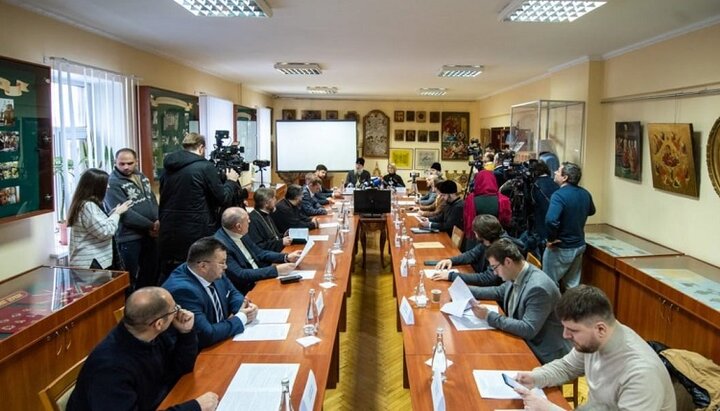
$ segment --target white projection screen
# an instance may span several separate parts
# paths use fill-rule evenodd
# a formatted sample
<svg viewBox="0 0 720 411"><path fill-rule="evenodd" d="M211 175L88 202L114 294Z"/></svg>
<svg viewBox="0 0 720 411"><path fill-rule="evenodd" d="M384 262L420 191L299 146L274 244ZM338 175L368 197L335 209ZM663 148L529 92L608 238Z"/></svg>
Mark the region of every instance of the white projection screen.
<svg viewBox="0 0 720 411"><path fill-rule="evenodd" d="M287 121L277 120L276 125L276 147L277 171L283 172L290 171L314 171L317 164L324 164L331 171L343 171L353 169L356 158L357 134L355 121Z"/></svg>

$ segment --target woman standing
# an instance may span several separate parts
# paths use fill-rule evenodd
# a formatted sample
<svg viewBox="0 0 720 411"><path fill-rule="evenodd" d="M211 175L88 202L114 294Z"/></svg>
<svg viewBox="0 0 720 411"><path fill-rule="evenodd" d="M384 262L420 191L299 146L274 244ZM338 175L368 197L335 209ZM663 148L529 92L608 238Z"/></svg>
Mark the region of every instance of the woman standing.
<svg viewBox="0 0 720 411"><path fill-rule="evenodd" d="M73 196L69 211L68 224L71 228L71 235L69 247L69 260L70 266L86 268L105 269L113 268L113 250L112 239L118 227L120 215L127 211L132 203L131 199L119 205L107 215L103 210L102 205L107 188L109 175L104 171L92 168L83 173Z"/></svg>
<svg viewBox="0 0 720 411"><path fill-rule="evenodd" d="M508 227L511 221L512 213L510 200L504 195L498 192L498 187L496 179L492 172L483 169L476 174L474 180L473 192L467 195L464 208L465 242L465 250L472 248L477 242L473 233L472 224L476 215L488 214L497 217L499 221L504 228Z"/></svg>

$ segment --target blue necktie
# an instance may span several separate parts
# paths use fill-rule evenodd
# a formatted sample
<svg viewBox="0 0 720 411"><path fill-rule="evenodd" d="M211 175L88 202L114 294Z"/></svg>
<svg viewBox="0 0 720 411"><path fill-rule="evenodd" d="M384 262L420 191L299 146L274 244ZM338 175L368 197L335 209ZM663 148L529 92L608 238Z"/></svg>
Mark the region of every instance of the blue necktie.
<svg viewBox="0 0 720 411"><path fill-rule="evenodd" d="M224 317L222 306L219 299L215 286L212 282L208 287L210 291L212 298L216 316L216 324L222 321Z"/></svg>

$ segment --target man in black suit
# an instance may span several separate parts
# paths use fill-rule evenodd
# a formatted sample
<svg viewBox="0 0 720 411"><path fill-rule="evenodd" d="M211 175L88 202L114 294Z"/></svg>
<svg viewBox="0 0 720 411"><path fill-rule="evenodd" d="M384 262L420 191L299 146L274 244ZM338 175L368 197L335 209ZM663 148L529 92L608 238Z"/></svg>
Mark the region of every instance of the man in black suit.
<svg viewBox="0 0 720 411"><path fill-rule="evenodd" d="M365 162L364 158L358 157L356 160L355 169L348 172L344 182L344 186L346 187L349 185L356 187L361 187L365 182L369 183L371 179L370 173L366 170L364 170L364 166Z"/></svg>
<svg viewBox="0 0 720 411"><path fill-rule="evenodd" d="M299 185L290 185L286 192L285 198L281 201L277 203L276 211L271 215L280 233L284 233L290 228L303 228L314 229L318 227L318 223L303 213L300 207L303 191Z"/></svg>
<svg viewBox="0 0 720 411"><path fill-rule="evenodd" d="M227 249L227 263L226 274L238 290L244 293L249 292L254 286L256 281L287 275L295 268L294 262L298 260L301 250L287 254L264 250L259 247L247 236L249 223L248 211L238 207L232 207L224 210L221 221L223 226L215 233L215 238L222 242ZM271 263L279 263L275 267Z"/></svg>
<svg viewBox="0 0 720 411"><path fill-rule="evenodd" d="M301 204L302 211L308 216L323 215L328 214L328 210L324 208L320 201L316 198L316 194L319 193L322 188L322 181L313 173L307 173L305 177L305 185L303 188L303 196Z"/></svg>
<svg viewBox="0 0 720 411"><path fill-rule="evenodd" d="M283 236L283 233L279 231L272 218L271 214L275 212L276 205L275 190L268 188L259 188L254 194L253 198L254 202L254 209L249 213L250 223L248 235L253 242L259 247L263 249L279 252L285 247L291 245L291 238L288 236Z"/></svg>
<svg viewBox="0 0 720 411"><path fill-rule="evenodd" d="M422 227L439 230L446 233L450 236L452 235L453 227L457 227L462 230L464 226L463 223L463 213L464 205L462 200L457 193L457 184L451 180L447 180L436 184L436 189L439 193L438 196L445 199L446 205L441 215L429 219L422 217L420 223Z"/></svg>

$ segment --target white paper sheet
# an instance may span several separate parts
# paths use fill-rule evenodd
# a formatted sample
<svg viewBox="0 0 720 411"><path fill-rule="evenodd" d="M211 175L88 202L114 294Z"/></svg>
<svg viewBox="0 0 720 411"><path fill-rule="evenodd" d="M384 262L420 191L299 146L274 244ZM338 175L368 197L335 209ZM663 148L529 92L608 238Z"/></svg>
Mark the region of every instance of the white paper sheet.
<svg viewBox="0 0 720 411"><path fill-rule="evenodd" d="M317 386L314 374L311 369L309 372L307 381L300 404L299 411L312 411L314 407L315 400L317 392Z"/></svg>
<svg viewBox="0 0 720 411"><path fill-rule="evenodd" d="M309 234L309 232L308 228L290 228L288 231L288 236L292 238L303 239L307 239Z"/></svg>
<svg viewBox="0 0 720 411"><path fill-rule="evenodd" d="M414 325L414 314L410 305L406 297L403 297L400 307L400 313L402 318L406 325Z"/></svg>
<svg viewBox="0 0 720 411"><path fill-rule="evenodd" d="M319 228L323 229L324 228L334 228L338 226L338 223L336 222L330 222L326 223L321 223L319 224Z"/></svg>
<svg viewBox="0 0 720 411"><path fill-rule="evenodd" d="M283 378L288 378L290 382L290 390L292 390L300 365L296 364L259 364L243 363L238 369L220 402L217 411L242 411L275 410L279 408L282 389L281 382Z"/></svg>
<svg viewBox="0 0 720 411"><path fill-rule="evenodd" d="M309 239L305 245L298 260L295 262L295 266L298 268L305 257L307 255L314 245L314 241Z"/></svg>
<svg viewBox="0 0 720 411"><path fill-rule="evenodd" d="M250 322L245 328L244 332L233 337L233 341L261 341L282 340L286 340L290 328L290 324L260 324L254 325Z"/></svg>
<svg viewBox="0 0 720 411"><path fill-rule="evenodd" d="M459 275L448 289L451 300L451 302L445 304L441 309L441 311L451 315L455 315L457 317L462 317L469 305L474 299L470 290Z"/></svg>
<svg viewBox="0 0 720 411"><path fill-rule="evenodd" d="M320 287L327 289L338 286L338 285L332 282L324 282L319 284Z"/></svg>
<svg viewBox="0 0 720 411"><path fill-rule="evenodd" d="M322 341L321 339L315 336L307 336L296 339L296 343L297 342L305 348L318 343Z"/></svg>
<svg viewBox="0 0 720 411"><path fill-rule="evenodd" d="M453 315L448 316L458 332L459 331L484 330L490 330L495 328L490 326L486 320L477 318L472 311L467 310L461 318ZM491 311L498 312L498 306L490 305L482 305Z"/></svg>
<svg viewBox="0 0 720 411"><path fill-rule="evenodd" d="M259 309L257 315L255 319L251 324L255 325L262 324L282 324L287 323L290 313L290 309Z"/></svg>
<svg viewBox="0 0 720 411"><path fill-rule="evenodd" d="M294 270L288 275L294 275L298 274L301 275L303 280L313 280L317 272L316 270ZM279 276L278 279L280 278Z"/></svg>
<svg viewBox="0 0 720 411"><path fill-rule="evenodd" d="M319 241L328 241L329 239L329 235L313 235L309 236L309 239L316 242Z"/></svg>
<svg viewBox="0 0 720 411"><path fill-rule="evenodd" d="M441 372L438 370L434 373L431 385L431 393L434 411L445 411L446 407L445 402Z"/></svg>
<svg viewBox="0 0 720 411"><path fill-rule="evenodd" d="M513 378L519 371L515 370L473 370L473 374L480 396L487 399L521 399L520 395L511 388L506 385L502 377L502 373L506 373ZM546 399L546 397L543 391L538 389L532 389L536 394Z"/></svg>

